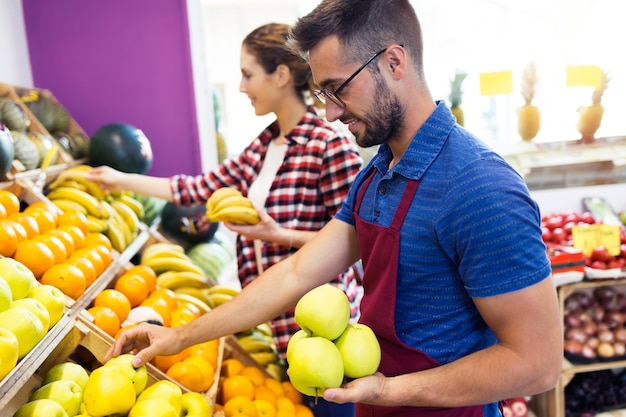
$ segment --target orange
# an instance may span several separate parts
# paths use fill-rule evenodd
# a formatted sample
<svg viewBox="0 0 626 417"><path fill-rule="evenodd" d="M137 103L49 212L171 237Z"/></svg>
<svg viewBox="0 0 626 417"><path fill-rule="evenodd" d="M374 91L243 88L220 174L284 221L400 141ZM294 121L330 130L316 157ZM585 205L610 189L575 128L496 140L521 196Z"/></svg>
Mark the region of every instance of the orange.
<svg viewBox="0 0 626 417"><path fill-rule="evenodd" d="M143 306L151 307L160 315L163 320L163 326L169 327L171 323L172 310L165 299L156 297L149 296L139 304Z"/></svg>
<svg viewBox="0 0 626 417"><path fill-rule="evenodd" d="M86 288L86 281L83 272L76 266L69 264L62 263L50 267L42 276L40 280L41 284L54 286L59 289L65 294L75 300L79 298L82 295Z"/></svg>
<svg viewBox="0 0 626 417"><path fill-rule="evenodd" d="M206 359L214 368L217 367L218 362L219 348L219 339L215 339L213 340L199 343L191 346L186 349L190 356L200 356Z"/></svg>
<svg viewBox="0 0 626 417"><path fill-rule="evenodd" d="M256 387L264 385L266 377L264 373L258 367L249 365L244 367L239 373L239 375L242 375L248 378L253 384Z"/></svg>
<svg viewBox="0 0 626 417"><path fill-rule="evenodd" d="M265 382L265 386L271 389L274 393L276 397L280 397L285 395L285 390L284 392L283 386L279 380L274 378L266 378Z"/></svg>
<svg viewBox="0 0 626 417"><path fill-rule="evenodd" d="M20 202L18 197L12 192L8 190L0 190L0 205L3 206L6 212L6 216L9 216L20 211Z"/></svg>
<svg viewBox="0 0 626 417"><path fill-rule="evenodd" d="M235 358L230 358L223 360L221 369L223 376L230 377L236 375L243 369L245 365L242 362Z"/></svg>
<svg viewBox="0 0 626 417"><path fill-rule="evenodd" d="M0 203L0 219L6 218L8 215L8 213L5 207Z"/></svg>
<svg viewBox="0 0 626 417"><path fill-rule="evenodd" d="M94 245L96 246L86 247L99 253L102 258L103 261L105 266L105 269L108 268L113 261L113 255L111 249L108 248L104 245Z"/></svg>
<svg viewBox="0 0 626 417"><path fill-rule="evenodd" d="M276 417L276 407L271 403L265 400L261 399L254 399L253 402L257 410L257 415L260 417Z"/></svg>
<svg viewBox="0 0 626 417"><path fill-rule="evenodd" d="M0 220L3 223L9 224L14 230L16 234L17 238L17 243L21 242L28 239L28 236L26 230L23 225L13 220L7 218Z"/></svg>
<svg viewBox="0 0 626 417"><path fill-rule="evenodd" d="M186 350L173 355L158 355L153 358L151 362L160 370L165 373L171 366L175 363L181 362L183 360L187 357Z"/></svg>
<svg viewBox="0 0 626 417"><path fill-rule="evenodd" d="M53 253L55 258L55 264L59 264L64 262L67 259L68 255L66 248L63 242L57 237L46 232L33 239L43 242Z"/></svg>
<svg viewBox="0 0 626 417"><path fill-rule="evenodd" d="M98 294L94 299L93 305L98 306L102 305L111 308L116 314L121 322L124 322L130 312L131 308L130 302L126 296L118 290L107 288Z"/></svg>
<svg viewBox="0 0 626 417"><path fill-rule="evenodd" d="M170 321L170 327L178 327L186 324L196 319L199 315L193 311L185 307L180 306L173 311L172 310Z"/></svg>
<svg viewBox="0 0 626 417"><path fill-rule="evenodd" d="M257 400L263 400L268 402L274 406L276 402L276 395L273 390L265 385L255 386L254 399Z"/></svg>
<svg viewBox="0 0 626 417"><path fill-rule="evenodd" d="M28 239L31 239L40 234L39 226L35 218L25 213L17 213L8 217L8 219L15 221L24 227L26 231Z"/></svg>
<svg viewBox="0 0 626 417"><path fill-rule="evenodd" d="M310 408L303 404L295 404L295 411L296 417L314 417L314 413L313 412Z"/></svg>
<svg viewBox="0 0 626 417"><path fill-rule="evenodd" d="M38 201L29 204L23 211L24 213L28 213L34 210L38 210L42 209L46 211L50 212L55 219L59 216L59 211L54 204L43 201Z"/></svg>
<svg viewBox="0 0 626 417"><path fill-rule="evenodd" d="M67 253L67 256L71 256L75 250L75 244L73 239L71 235L66 231L58 229L54 229L46 233L47 234L52 235L60 239L64 245Z"/></svg>
<svg viewBox="0 0 626 417"><path fill-rule="evenodd" d="M129 300L133 308L140 305L149 295L149 290L148 286L143 278L136 274L131 274L125 273L116 280L114 287L115 289L122 292Z"/></svg>
<svg viewBox="0 0 626 417"><path fill-rule="evenodd" d="M167 288L156 288L150 295L151 298L160 298L164 300L171 311L175 310L178 306L179 302L174 291Z"/></svg>
<svg viewBox="0 0 626 417"><path fill-rule="evenodd" d="M13 256L17 248L18 242L18 238L16 233L13 227L8 223L4 221L0 221L0 255L7 257Z"/></svg>
<svg viewBox="0 0 626 417"><path fill-rule="evenodd" d="M295 404L297 404L288 397L285 396L276 398L276 408L279 409L285 409L294 413L295 413Z"/></svg>
<svg viewBox="0 0 626 417"><path fill-rule="evenodd" d="M86 247L91 247L97 245L103 245L107 247L111 252L112 248L112 244L109 238L105 234L98 232L89 232L86 236Z"/></svg>
<svg viewBox="0 0 626 417"><path fill-rule="evenodd" d="M197 365L192 362L188 362L184 359L183 361L172 364L169 368L166 373L169 377L180 383L191 391L198 392L205 392L210 386L207 387L201 371Z"/></svg>
<svg viewBox="0 0 626 417"><path fill-rule="evenodd" d="M293 404L298 404L302 403L303 399L303 397L301 393L295 389L295 388L291 383L290 381L284 381L281 383L284 391L284 396L290 399L291 400Z"/></svg>
<svg viewBox="0 0 626 417"><path fill-rule="evenodd" d="M120 328L120 322L118 317L114 311L110 308L105 306L94 306L87 310L90 314L94 316L94 324L112 337L115 337Z"/></svg>
<svg viewBox="0 0 626 417"><path fill-rule="evenodd" d="M23 264L32 271L36 278L39 280L48 269L55 265L55 257L53 253L43 242L34 240L26 240L18 244L13 258Z"/></svg>
<svg viewBox="0 0 626 417"><path fill-rule="evenodd" d="M215 369L207 360L200 356L190 356L182 362L191 363L196 365L200 371L203 378L204 383L202 391L206 391L210 388L213 383L215 379Z"/></svg>
<svg viewBox="0 0 626 417"><path fill-rule="evenodd" d="M86 248L86 237L83 231L79 228L75 226L67 225L62 225L57 227L57 230L65 231L71 235L74 242L75 248L76 250Z"/></svg>
<svg viewBox="0 0 626 417"><path fill-rule="evenodd" d="M257 417L257 413L256 408L252 400L245 396L235 396L224 403L224 413L225 417Z"/></svg>
<svg viewBox="0 0 626 417"><path fill-rule="evenodd" d="M275 417L296 417L295 410L294 410L282 408L281 409L277 409Z"/></svg>
<svg viewBox="0 0 626 417"><path fill-rule="evenodd" d="M224 378L222 385L222 398L224 405L229 400L237 396L244 396L252 400L254 396L254 386L250 380L246 377L242 375L234 375Z"/></svg>
<svg viewBox="0 0 626 417"><path fill-rule="evenodd" d="M72 256L64 263L73 265L79 268L83 273L85 277L86 283L86 287L89 287L98 277L96 270L93 263L86 257L76 256Z"/></svg>
<svg viewBox="0 0 626 417"><path fill-rule="evenodd" d="M142 264L138 264L131 267L127 272L137 274L143 277L148 285L151 293L156 289L157 283L157 275L154 270L150 267Z"/></svg>
<svg viewBox="0 0 626 417"><path fill-rule="evenodd" d="M57 227L57 223L52 211L50 211L45 208L37 207L33 209L27 208L22 212L34 218L38 225L39 233L44 233Z"/></svg>
<svg viewBox="0 0 626 417"><path fill-rule="evenodd" d="M101 256L98 252L93 250L89 248L83 248L75 251L71 257L85 257L91 261L95 269L98 277L103 273L105 269L105 265L103 260Z"/></svg>
<svg viewBox="0 0 626 417"><path fill-rule="evenodd" d="M69 210L64 212L58 216L57 221L57 226L68 225L75 226L82 230L85 235L89 235L89 226L88 221L86 215L78 211Z"/></svg>

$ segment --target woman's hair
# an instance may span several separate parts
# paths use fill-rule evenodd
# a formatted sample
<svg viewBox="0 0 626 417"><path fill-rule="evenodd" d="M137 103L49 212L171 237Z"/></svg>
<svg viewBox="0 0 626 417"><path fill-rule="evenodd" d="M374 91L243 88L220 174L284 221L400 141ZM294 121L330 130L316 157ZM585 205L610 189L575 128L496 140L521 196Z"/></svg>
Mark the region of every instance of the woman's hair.
<svg viewBox="0 0 626 417"><path fill-rule="evenodd" d="M293 38L290 42L292 48L297 49L304 56L321 41L330 36L336 36L345 54L345 62L364 61L371 57L375 52L395 44L402 44L413 56L414 66L418 75L423 78L423 64L422 60L423 48L420 24L414 9L408 0L323 0L312 12L298 20L293 29Z"/></svg>
<svg viewBox="0 0 626 417"><path fill-rule="evenodd" d="M267 74L272 74L280 64L285 64L290 70L296 91L300 92L305 101L312 98L312 91L314 87L311 71L308 63L302 56L287 45L287 41L290 35L291 25L276 23L270 23L259 27L246 36L242 43L246 48L248 52L255 56L257 60Z"/></svg>

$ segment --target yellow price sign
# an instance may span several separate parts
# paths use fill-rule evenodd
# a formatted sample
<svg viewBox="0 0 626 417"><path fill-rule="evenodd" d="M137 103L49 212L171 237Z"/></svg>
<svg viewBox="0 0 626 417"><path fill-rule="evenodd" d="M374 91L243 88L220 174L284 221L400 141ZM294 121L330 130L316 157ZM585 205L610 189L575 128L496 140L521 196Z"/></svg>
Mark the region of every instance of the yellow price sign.
<svg viewBox="0 0 626 417"><path fill-rule="evenodd" d="M581 86L592 87L597 89L601 87L603 75L602 69L596 65L568 65L566 69L566 86Z"/></svg>
<svg viewBox="0 0 626 417"><path fill-rule="evenodd" d="M592 252L596 247L601 246L606 247L612 256L616 256L620 254L620 244L619 225L594 224L587 226L574 226L572 230L573 246L582 251L585 256L590 257Z"/></svg>
<svg viewBox="0 0 626 417"><path fill-rule="evenodd" d="M479 77L480 83L480 93L484 96L492 96L500 94L510 94L513 92L512 71L500 71L498 72L480 73Z"/></svg>

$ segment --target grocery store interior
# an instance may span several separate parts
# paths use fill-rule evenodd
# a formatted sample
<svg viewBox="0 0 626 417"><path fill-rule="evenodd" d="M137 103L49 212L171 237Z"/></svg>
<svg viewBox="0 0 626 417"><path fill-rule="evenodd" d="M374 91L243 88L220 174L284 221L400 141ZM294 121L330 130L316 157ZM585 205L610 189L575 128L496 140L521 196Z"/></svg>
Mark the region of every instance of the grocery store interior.
<svg viewBox="0 0 626 417"><path fill-rule="evenodd" d="M87 2L83 0L0 0L0 85L49 90L88 137L106 123L125 122L142 130L150 141L153 158L148 174L165 177L181 173L193 175L211 170L219 164L217 139L223 137L228 154L237 155L274 119L274 115L256 116L249 98L239 91L241 41L252 29L269 22L291 23L314 8L319 0L109 0L105 2ZM626 63L619 45L626 37L621 0L411 0L422 23L426 77L435 99L450 102L453 80L458 73L464 76L461 86L464 126L495 149L524 177L545 218L589 211L609 219L626 219L626 166L626 128L623 99L626 94ZM626 400L626 334L617 352L599 359L581 355L581 349L566 359L562 378L553 393L529 400L537 417L587 417L595 414L575 414L572 397L600 398L596 416L618 415L617 399ZM564 285L560 290L561 309L567 309L567 302L588 302L600 285L626 278L622 273L602 272L588 279L581 258L561 252L554 265ZM525 101L529 67L534 69L533 103L540 111L540 127L532 138L522 138L518 130L518 114ZM592 139L584 141L577 125L583 108L593 105L592 97L600 88L603 115ZM222 284L237 287L236 260L232 257L219 276ZM17 398L4 404L13 407L23 393L0 382L0 393ZM229 251L234 251L234 235L219 227ZM376 149L360 149L366 161ZM45 363L46 350L40 359L27 359L32 364ZM626 307L624 303L620 320L623 325ZM59 328L56 336L70 337ZM342 124L335 125L350 134Z"/></svg>

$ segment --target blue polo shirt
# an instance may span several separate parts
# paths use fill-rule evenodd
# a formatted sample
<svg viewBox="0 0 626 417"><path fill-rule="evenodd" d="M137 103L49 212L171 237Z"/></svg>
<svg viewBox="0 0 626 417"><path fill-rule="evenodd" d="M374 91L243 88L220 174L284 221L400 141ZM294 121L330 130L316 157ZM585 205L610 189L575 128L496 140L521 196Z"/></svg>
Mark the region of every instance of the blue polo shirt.
<svg viewBox="0 0 626 417"><path fill-rule="evenodd" d="M419 180L420 184L401 230L401 243L395 312L396 333L403 342L426 353L443 365L496 343L495 336L481 317L471 300L515 291L539 282L551 274L551 268L541 236L539 207L530 196L523 178L501 157L458 124L445 104L439 101L436 109L417 133L399 163L388 169L392 155L387 144L381 145L377 154L358 175L348 196L336 218L354 226L353 210L356 197L366 177L374 169L375 175L365 195L359 214L366 221L386 227L390 225L408 180Z"/></svg>

